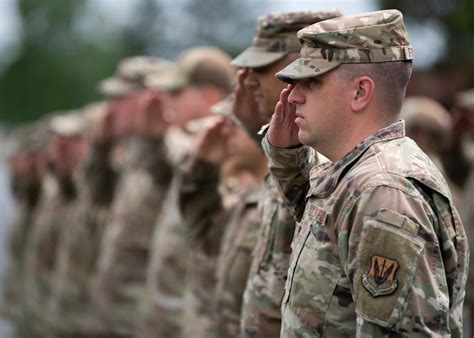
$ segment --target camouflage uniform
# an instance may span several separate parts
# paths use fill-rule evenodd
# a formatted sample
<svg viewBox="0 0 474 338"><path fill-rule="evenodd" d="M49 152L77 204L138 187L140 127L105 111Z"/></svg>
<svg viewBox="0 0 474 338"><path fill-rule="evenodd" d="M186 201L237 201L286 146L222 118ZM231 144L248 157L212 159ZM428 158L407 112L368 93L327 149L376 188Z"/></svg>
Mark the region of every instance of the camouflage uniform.
<svg viewBox="0 0 474 338"><path fill-rule="evenodd" d="M155 219L160 208L162 199L170 174L168 168L160 165L160 149L163 143L161 139L153 139L137 135L133 135L119 140L112 151L112 165L120 174L104 227L97 259L91 290L94 303L107 326L115 333L129 335L134 333L137 313L136 309L145 286L145 269L148 259L148 252ZM127 96L145 89L145 77L152 73L158 73L170 66L171 62L155 57L136 56L124 59L120 62L115 76L102 82L102 89L109 95Z"/></svg>
<svg viewBox="0 0 474 338"><path fill-rule="evenodd" d="M215 337L235 337L239 336L244 292L252 261L252 253L255 247L260 229L260 215L257 205L261 191L260 189L253 189L245 194L229 220L222 242L217 262L216 271L217 284L215 291L214 309L215 317Z"/></svg>
<svg viewBox="0 0 474 338"><path fill-rule="evenodd" d="M140 336L149 337L180 337L183 317L184 280L191 251L189 239L190 235L188 228L184 223L179 207L179 189L182 180L181 165L192 152L192 143L193 133L202 129L210 120L197 118L207 113L204 108L212 99L201 107L193 111L197 116L188 115L185 111L177 111L180 126L168 129L165 141L168 162L173 171L173 176L160 214L157 221L152 241L152 250L147 278L147 293L141 306L145 319L141 326ZM179 57L175 67L157 76L150 76L146 82L149 87L167 91L174 91L207 85L223 93L231 91L235 70L230 64L230 57L219 49L210 47L198 47L186 51ZM190 121L184 126L186 120Z"/></svg>
<svg viewBox="0 0 474 338"><path fill-rule="evenodd" d="M102 245L94 283L94 298L99 306L104 317L118 332L131 333L137 320L131 315L136 313L136 306L142 294L145 283L145 269L148 258L148 252L155 219L160 208L165 189L170 175L168 168L159 164L161 159L157 157L157 148L161 146L160 142L135 138L131 141L125 151L129 157L125 170L121 175L107 222L102 241Z"/></svg>
<svg viewBox="0 0 474 338"><path fill-rule="evenodd" d="M141 306L143 321L140 325L139 336L148 337L181 337L181 328L184 278L186 273L186 265L189 257L188 232L182 220L182 216L178 207L178 189L181 179L179 172L175 171L162 205L163 212L158 216L152 238L146 280L146 289ZM168 163L176 170L184 160L191 146L191 135L177 128L172 128L165 134L165 146L172 153L167 153ZM161 164L166 166L166 161Z"/></svg>
<svg viewBox="0 0 474 338"><path fill-rule="evenodd" d="M461 201L461 193L458 188L447 176L441 157L451 131L451 117L448 111L436 101L427 97L419 96L407 97L402 106L400 118L405 120L406 130L407 136L413 139L429 157L437 167L446 179L450 188L455 206L459 208Z"/></svg>
<svg viewBox="0 0 474 338"><path fill-rule="evenodd" d="M242 312L242 335L252 337L272 337L279 335L281 324L281 314L280 310L291 250L290 246L295 226L295 222L288 209L284 204L280 193L270 176L266 178L259 202L260 218L260 230L249 275L244 294ZM256 68L269 65L279 60L290 53L298 53L301 47L295 33L300 29L318 21L340 16L339 11L335 10L296 12L266 15L258 19L256 35L251 46L233 60L233 64L240 67ZM258 140L257 135L252 136Z"/></svg>
<svg viewBox="0 0 474 338"><path fill-rule="evenodd" d="M403 121L398 121L389 125L367 138L335 163L328 162L313 167L308 178L300 169L307 162L308 146L286 149L272 147L265 138L264 147L270 162L270 172L277 181L287 200L293 207L298 223L292 246L292 255L282 308L283 317L282 336L331 336L356 335L360 337L450 335L459 337L462 333L462 309L468 262L468 248L463 226L452 201L448 186L436 167L414 142L405 137ZM401 13L394 9L329 20L303 29L297 35L303 40L302 57L277 74L282 80L291 81L315 77L332 69L345 62L382 62L412 59L411 48L408 43Z"/></svg>
<svg viewBox="0 0 474 338"><path fill-rule="evenodd" d="M50 302L51 310L57 321L61 323L61 332L72 334L96 335L106 333L107 329L100 319L90 296L91 278L95 269L99 246L118 174L111 168L109 159L111 144L105 143L92 142L85 159L76 172L77 186L82 188L78 191L77 206L71 216L68 231L64 233L58 248L53 284L53 290ZM94 114L96 121L107 107L100 104L86 107L84 114Z"/></svg>
<svg viewBox="0 0 474 338"><path fill-rule="evenodd" d="M223 233L226 228L228 214L223 212L223 203L218 188L220 177L219 168L191 157L182 166L182 180L179 189L179 200L181 213L183 217L183 223L187 228L189 245L191 251L187 265L186 277L184 283L184 290L182 331L184 337L209 337L214 331L213 305L216 282L216 264Z"/></svg>
<svg viewBox="0 0 474 338"><path fill-rule="evenodd" d="M68 225L64 220L68 220L75 207L75 188L72 181L64 181L60 183L56 177L48 174L43 178L41 200L34 217L32 228L27 240L27 246L25 254L25 269L24 273L25 287L25 302L33 322L37 322L40 332L45 333L55 329L50 310L47 306L52 292L52 282L57 250L61 237Z"/></svg>
<svg viewBox="0 0 474 338"><path fill-rule="evenodd" d="M39 201L40 189L40 179L35 169L31 168L27 176L13 172L11 184L12 191L16 202L15 211L15 215L8 229L8 264L4 282L4 290L2 304L7 313L14 320L22 321L23 286L24 258L26 244L26 240L30 232L34 214ZM32 125L20 129L15 136L18 147L13 156L22 161L21 157L30 157L33 153L37 153L46 141L47 135L43 132L39 126Z"/></svg>
<svg viewBox="0 0 474 338"><path fill-rule="evenodd" d="M254 188L243 192L236 181L236 186L224 184L229 189L224 189L224 195L218 191L219 172L217 167L192 157L185 165L180 194L182 214L192 236L193 249L187 273L184 301L185 305L183 334L187 337L237 337L239 333L242 297L251 261L251 253L255 245L258 228L258 215L256 204L259 190Z"/></svg>

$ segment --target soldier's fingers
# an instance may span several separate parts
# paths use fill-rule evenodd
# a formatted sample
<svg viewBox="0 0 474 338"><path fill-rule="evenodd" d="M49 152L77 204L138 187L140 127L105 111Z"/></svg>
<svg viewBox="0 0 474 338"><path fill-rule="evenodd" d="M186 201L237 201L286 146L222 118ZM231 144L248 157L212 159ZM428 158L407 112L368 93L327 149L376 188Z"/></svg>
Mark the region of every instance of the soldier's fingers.
<svg viewBox="0 0 474 338"><path fill-rule="evenodd" d="M274 121L280 123L284 118L284 104L282 101L278 101L275 107L275 109L274 113L272 117L272 120L276 120Z"/></svg>
<svg viewBox="0 0 474 338"><path fill-rule="evenodd" d="M288 100L289 95L291 91L290 89L286 88L284 89L283 89L280 95L280 103L281 101L283 105L283 109L282 113L285 115L287 115L290 111L290 106Z"/></svg>

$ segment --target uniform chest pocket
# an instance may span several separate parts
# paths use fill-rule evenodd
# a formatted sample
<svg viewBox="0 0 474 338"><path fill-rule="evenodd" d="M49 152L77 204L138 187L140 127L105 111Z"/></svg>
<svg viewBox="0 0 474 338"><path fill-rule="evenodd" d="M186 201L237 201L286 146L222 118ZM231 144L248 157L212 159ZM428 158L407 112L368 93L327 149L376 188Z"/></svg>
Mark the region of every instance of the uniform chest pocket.
<svg viewBox="0 0 474 338"><path fill-rule="evenodd" d="M292 308L304 308L318 314L324 314L327 310L336 286L342 275L342 270L337 253L337 242L335 236L326 225L326 219L327 213L322 208L314 206L309 206L305 212L305 215L299 225L300 232L295 237L293 248L294 251L291 260L288 279L285 289L284 303L290 303Z"/></svg>

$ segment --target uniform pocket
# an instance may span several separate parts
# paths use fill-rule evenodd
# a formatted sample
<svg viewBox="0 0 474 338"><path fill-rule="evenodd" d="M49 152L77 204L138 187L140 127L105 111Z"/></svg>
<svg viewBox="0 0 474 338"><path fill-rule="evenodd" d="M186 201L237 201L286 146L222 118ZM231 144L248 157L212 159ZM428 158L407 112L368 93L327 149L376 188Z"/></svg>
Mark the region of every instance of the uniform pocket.
<svg viewBox="0 0 474 338"><path fill-rule="evenodd" d="M322 315L326 313L338 282L342 275L342 270L337 253L337 244L332 235L328 234L328 229L325 222L327 213L322 208L312 205L308 205L308 209L301 221L301 232L295 239L294 250L291 261L284 299L285 303L291 303L292 308L301 308L310 309L316 315Z"/></svg>

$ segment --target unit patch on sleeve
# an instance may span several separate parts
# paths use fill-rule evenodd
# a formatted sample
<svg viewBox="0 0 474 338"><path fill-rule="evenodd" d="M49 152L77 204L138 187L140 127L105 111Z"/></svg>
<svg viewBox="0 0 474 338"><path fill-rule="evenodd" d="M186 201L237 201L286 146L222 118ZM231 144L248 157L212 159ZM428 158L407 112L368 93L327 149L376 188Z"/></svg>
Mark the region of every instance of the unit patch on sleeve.
<svg viewBox="0 0 474 338"><path fill-rule="evenodd" d="M380 255L372 255L370 258L369 270L362 275L362 285L369 291L371 295L375 297L388 295L394 292L398 286L398 282L395 277L399 265L397 261Z"/></svg>

